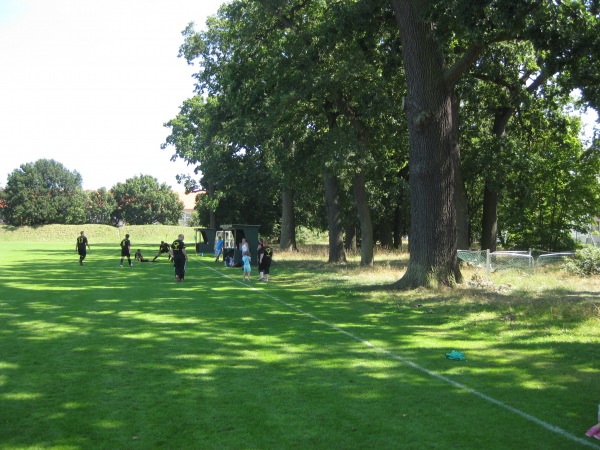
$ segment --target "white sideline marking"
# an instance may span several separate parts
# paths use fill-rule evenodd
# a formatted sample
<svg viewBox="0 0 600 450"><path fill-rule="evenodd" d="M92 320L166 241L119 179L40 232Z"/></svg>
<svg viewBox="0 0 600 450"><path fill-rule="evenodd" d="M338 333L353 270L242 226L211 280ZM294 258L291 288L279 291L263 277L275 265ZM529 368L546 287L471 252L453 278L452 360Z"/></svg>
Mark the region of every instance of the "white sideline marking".
<svg viewBox="0 0 600 450"><path fill-rule="evenodd" d="M299 308L289 304L282 300L254 287L236 279L198 260L199 263L222 276L251 289L301 314L314 320L355 340L378 352L388 356L430 376L457 388L468 392L482 399L522 417L570 440L589 447L598 449L600 447L591 441L576 436L558 427L546 422L505 403L458 382L437 373L431 371L407 359L375 345L339 327L321 319Z"/></svg>

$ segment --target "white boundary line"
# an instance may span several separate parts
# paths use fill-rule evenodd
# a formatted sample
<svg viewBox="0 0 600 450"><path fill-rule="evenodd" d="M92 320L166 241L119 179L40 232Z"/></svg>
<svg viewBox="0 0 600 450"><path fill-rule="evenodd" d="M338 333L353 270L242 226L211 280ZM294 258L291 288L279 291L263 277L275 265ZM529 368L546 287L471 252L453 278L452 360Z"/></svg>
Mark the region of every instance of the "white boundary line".
<svg viewBox="0 0 600 450"><path fill-rule="evenodd" d="M198 260L200 264L224 277L249 288L299 313L316 321L353 339L378 352L394 359L443 382L472 394L479 398L496 405L565 438L578 443L589 447L598 449L600 447L593 442L576 436L558 427L546 422L494 398L480 392L476 390L437 373L431 371L401 356L397 355L351 333L339 327L321 319L310 313L306 312L299 308L289 304L282 300L264 291L260 290L255 287L242 282Z"/></svg>

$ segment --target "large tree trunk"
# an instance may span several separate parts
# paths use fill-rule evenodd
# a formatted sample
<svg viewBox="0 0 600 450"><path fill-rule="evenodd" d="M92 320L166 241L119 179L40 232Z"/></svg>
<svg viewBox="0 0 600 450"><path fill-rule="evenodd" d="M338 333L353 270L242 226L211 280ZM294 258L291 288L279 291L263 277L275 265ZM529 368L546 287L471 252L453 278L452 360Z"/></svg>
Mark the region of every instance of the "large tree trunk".
<svg viewBox="0 0 600 450"><path fill-rule="evenodd" d="M280 250L285 251L297 251L297 248L295 236L295 220L294 197L294 191L289 188L284 188L282 191L282 219L280 239Z"/></svg>
<svg viewBox="0 0 600 450"><path fill-rule="evenodd" d="M470 223L467 192L459 160L455 168L456 183L455 190L456 217L457 239L457 248L460 249L465 250L470 248Z"/></svg>
<svg viewBox="0 0 600 450"><path fill-rule="evenodd" d="M329 234L329 263L335 263L346 262L346 257L343 242L342 211L338 194L338 182L336 176L325 173L324 176L325 200L327 215Z"/></svg>
<svg viewBox="0 0 600 450"><path fill-rule="evenodd" d="M434 39L432 25L423 21L427 4L421 0L392 0L401 36L408 90L404 105L408 118L410 145L410 178L411 208L410 257L406 274L394 285L399 288L413 288L424 286L453 285L461 279L456 250L455 183L455 164L459 159L455 115L452 108L457 108L453 101L453 80L445 80L445 66L441 52Z"/></svg>
<svg viewBox="0 0 600 450"><path fill-rule="evenodd" d="M394 249L398 249L402 250L402 244L403 232L402 228L403 218L402 209L397 205L395 212L395 216L393 234L393 245Z"/></svg>
<svg viewBox="0 0 600 450"><path fill-rule="evenodd" d="M391 220L385 217L379 225L379 236L381 244L381 248L390 249L394 248L394 244L393 227Z"/></svg>
<svg viewBox="0 0 600 450"><path fill-rule="evenodd" d="M373 227L365 190L365 180L364 173L359 168L360 172L352 179L355 201L361 227L361 266L373 266ZM346 117L357 131L359 141L367 148L370 148L369 139L369 131L365 124L352 110L341 95L337 100L337 105L344 113Z"/></svg>
<svg viewBox="0 0 600 450"><path fill-rule="evenodd" d="M488 173L484 189L482 221L481 245L481 249L484 250L496 251L497 245L497 213L499 197L499 184L496 179L493 183L489 178L494 176ZM509 121L514 113L514 109L506 107L497 110L494 117L494 121L492 133L495 137L499 138L500 147L495 150L502 153L502 141L506 136L506 129Z"/></svg>
<svg viewBox="0 0 600 450"><path fill-rule="evenodd" d="M481 243L481 250L490 250L490 252L496 251L497 229L497 217L498 195L498 190L490 189L487 181L484 188L483 199L482 228Z"/></svg>
<svg viewBox="0 0 600 450"><path fill-rule="evenodd" d="M361 237L361 266L373 266L373 227L369 207L366 196L364 173L361 171L353 177L353 190L360 223Z"/></svg>
<svg viewBox="0 0 600 450"><path fill-rule="evenodd" d="M356 224L351 224L353 225L346 226L345 229L344 247L347 252L355 253L357 250L357 239Z"/></svg>

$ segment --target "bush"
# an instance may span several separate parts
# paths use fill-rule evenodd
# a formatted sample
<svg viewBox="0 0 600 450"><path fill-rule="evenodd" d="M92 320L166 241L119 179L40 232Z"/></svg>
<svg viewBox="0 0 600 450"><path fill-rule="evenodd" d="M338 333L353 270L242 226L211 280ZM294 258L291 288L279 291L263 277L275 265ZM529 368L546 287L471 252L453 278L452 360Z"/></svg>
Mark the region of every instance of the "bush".
<svg viewBox="0 0 600 450"><path fill-rule="evenodd" d="M589 246L577 252L572 259L565 264L565 269L569 272L581 276L587 276L600 275L600 247L593 247Z"/></svg>

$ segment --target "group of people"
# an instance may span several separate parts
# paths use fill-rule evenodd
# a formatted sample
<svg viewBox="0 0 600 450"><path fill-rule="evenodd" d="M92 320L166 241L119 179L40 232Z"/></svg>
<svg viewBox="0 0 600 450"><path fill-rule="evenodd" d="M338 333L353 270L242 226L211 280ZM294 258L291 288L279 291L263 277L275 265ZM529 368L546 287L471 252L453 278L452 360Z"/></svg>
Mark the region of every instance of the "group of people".
<svg viewBox="0 0 600 450"><path fill-rule="evenodd" d="M134 259L139 262L155 262L158 257L167 252L169 261L173 261L175 272L175 278L177 282L184 282L186 265L188 258L183 234L179 234L177 239L171 244L161 241L157 255L151 260L143 257L140 249L134 254ZM258 244L257 251L259 276L258 280L268 282L269 278L270 267L272 260L273 250L264 239L260 239ZM247 240L243 237L241 247L243 270L243 281L250 281L251 277L251 255ZM90 248L89 241L82 230L76 240L76 250L79 255L79 262L81 266ZM120 241L121 252L120 267L122 268L126 257L129 266L133 266L131 258L131 246L130 235L126 234L124 239ZM221 236L215 245L216 262L218 262L219 258L223 251L223 240Z"/></svg>
<svg viewBox="0 0 600 450"><path fill-rule="evenodd" d="M141 249L138 249L134 256L135 260L139 262L156 262L156 259L163 254L166 253L168 254L168 261L172 260L170 252L170 248L171 248L169 244L163 241L161 241L157 255L151 260L143 257L142 252L141 254Z"/></svg>
<svg viewBox="0 0 600 450"><path fill-rule="evenodd" d="M158 257L165 253L168 253L168 260L173 261L175 272L175 278L177 282L184 282L186 265L188 258L183 234L179 234L177 239L171 244L161 241L157 255L151 260L143 257L140 249L133 255L138 262L155 262ZM120 267L122 267L125 256L132 267L130 256L131 243L129 239L129 234L125 234L125 238L121 242L121 260Z"/></svg>
<svg viewBox="0 0 600 450"><path fill-rule="evenodd" d="M265 240L260 239L258 245L257 252L259 276L258 281L264 281L268 283L273 251L271 247L267 244ZM251 255L247 240L243 237L241 248L243 268L243 281L251 281Z"/></svg>
<svg viewBox="0 0 600 450"><path fill-rule="evenodd" d="M183 282L185 277L185 270L188 257L183 234L179 234L177 239L171 244L161 241L157 255L151 260L143 257L140 249L138 249L133 258L139 262L155 262L158 257L164 253L168 253L168 260L173 262L175 270L175 278L177 282ZM120 241L121 253L120 266L122 269L125 258L130 267L134 265L131 259L131 246L130 235L126 234L124 239ZM90 248L89 241L82 230L76 241L76 250L79 255L79 262L82 266L87 254L87 250Z"/></svg>

